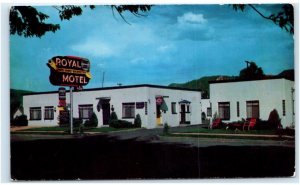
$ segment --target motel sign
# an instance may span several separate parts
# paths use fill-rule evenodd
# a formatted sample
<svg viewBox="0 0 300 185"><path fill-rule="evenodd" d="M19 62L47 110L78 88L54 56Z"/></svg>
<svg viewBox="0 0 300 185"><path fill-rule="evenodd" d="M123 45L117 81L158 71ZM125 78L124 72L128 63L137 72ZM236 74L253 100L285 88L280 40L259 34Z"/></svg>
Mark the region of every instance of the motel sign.
<svg viewBox="0 0 300 185"><path fill-rule="evenodd" d="M75 86L75 87L87 85L90 79L91 79L90 68L90 63L88 59L72 56L55 56L48 61L47 65L50 69L50 77L49 77L51 84L59 86Z"/></svg>

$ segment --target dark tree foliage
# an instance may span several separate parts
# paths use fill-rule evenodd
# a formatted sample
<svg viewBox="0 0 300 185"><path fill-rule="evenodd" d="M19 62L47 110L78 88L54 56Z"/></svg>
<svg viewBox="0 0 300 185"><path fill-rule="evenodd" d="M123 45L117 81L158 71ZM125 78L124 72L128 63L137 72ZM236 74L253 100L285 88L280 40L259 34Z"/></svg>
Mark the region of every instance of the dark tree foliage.
<svg viewBox="0 0 300 185"><path fill-rule="evenodd" d="M60 29L60 24L44 23L49 16L41 12L37 11L37 9L31 6L13 6L10 11L10 21L9 19L10 27L10 34L14 35L15 34L26 37L42 37L45 33L50 32L55 32ZM61 20L70 20L74 16L79 16L83 13L83 9L88 7L91 9L95 9L95 5L85 6L77 6L70 5L66 6L53 6L58 12L59 16ZM146 16L139 12L147 12L151 10L151 5L111 5L112 9L117 11L124 21L127 22L122 14L122 13L127 11L131 13L136 16Z"/></svg>
<svg viewBox="0 0 300 185"><path fill-rule="evenodd" d="M43 13L39 12L34 8L30 6L15 6L11 8L10 13L10 33L13 34L18 34L19 36L30 37L34 36L39 37L43 36L46 32L52 31L53 32L57 31L61 27L57 24L48 24L44 22L49 16Z"/></svg>
<svg viewBox="0 0 300 185"><path fill-rule="evenodd" d="M272 21L281 28L284 29L291 34L294 34L294 14L293 5L289 4L283 4L280 12L273 13L267 16L260 12L254 5L250 4L235 4L231 6L233 7L233 9L237 11L239 10L243 11L248 7L252 9L256 12L262 17L268 20L270 20Z"/></svg>
<svg viewBox="0 0 300 185"><path fill-rule="evenodd" d="M282 128L281 121L281 120L278 113L276 109L273 109L270 113L269 115L268 122L271 129L277 129Z"/></svg>
<svg viewBox="0 0 300 185"><path fill-rule="evenodd" d="M252 80L263 79L265 76L263 71L262 68L257 66L255 62L249 62L248 61L249 65L247 63L247 67L241 70L240 73L239 78L243 80Z"/></svg>

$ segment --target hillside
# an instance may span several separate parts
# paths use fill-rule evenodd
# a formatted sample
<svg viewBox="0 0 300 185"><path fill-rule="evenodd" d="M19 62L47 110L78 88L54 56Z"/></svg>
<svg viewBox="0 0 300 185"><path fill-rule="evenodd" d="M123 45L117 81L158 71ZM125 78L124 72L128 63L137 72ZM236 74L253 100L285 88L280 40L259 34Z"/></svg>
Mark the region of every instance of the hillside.
<svg viewBox="0 0 300 185"><path fill-rule="evenodd" d="M228 76L216 75L214 76L208 76L202 77L198 79L194 80L184 83L173 83L168 86L173 87L179 87L183 88L194 89L201 90L203 93L202 98L208 98L209 90L209 81L213 81L216 80L221 77L226 79L233 78L233 77Z"/></svg>
<svg viewBox="0 0 300 185"><path fill-rule="evenodd" d="M12 118L15 111L21 106L22 106L22 98L23 94L30 93L33 91L18 90L14 89L10 89L10 118Z"/></svg>
<svg viewBox="0 0 300 185"><path fill-rule="evenodd" d="M220 75L217 75L213 76L205 76L198 79L194 80L184 83L173 83L168 86L173 87L179 87L184 88L201 90L202 92L202 98L209 98L209 81L220 80L226 80L237 79L240 77L236 76L228 76ZM274 77L278 76L279 77L283 77L289 79L294 80L294 69L287 69L289 70L285 70L280 73L276 75L266 75L269 77Z"/></svg>

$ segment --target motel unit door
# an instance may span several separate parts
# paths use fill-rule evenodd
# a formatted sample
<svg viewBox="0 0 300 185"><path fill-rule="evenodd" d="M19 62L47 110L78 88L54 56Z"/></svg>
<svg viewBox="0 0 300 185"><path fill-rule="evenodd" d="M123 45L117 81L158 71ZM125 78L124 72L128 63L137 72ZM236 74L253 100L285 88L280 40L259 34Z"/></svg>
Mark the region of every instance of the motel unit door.
<svg viewBox="0 0 300 185"><path fill-rule="evenodd" d="M110 98L96 98L100 100L99 101L97 105L97 109L99 113L102 109L102 117L103 125L107 125L109 124L110 112Z"/></svg>
<svg viewBox="0 0 300 185"><path fill-rule="evenodd" d="M192 103L186 100L183 100L179 102L180 110L180 124L190 124L190 103Z"/></svg>

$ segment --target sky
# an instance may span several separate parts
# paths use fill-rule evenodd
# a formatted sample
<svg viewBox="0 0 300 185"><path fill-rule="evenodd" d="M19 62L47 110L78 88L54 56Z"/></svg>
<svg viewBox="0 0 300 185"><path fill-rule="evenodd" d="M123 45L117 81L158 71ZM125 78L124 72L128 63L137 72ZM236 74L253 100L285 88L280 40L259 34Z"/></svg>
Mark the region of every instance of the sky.
<svg viewBox="0 0 300 185"><path fill-rule="evenodd" d="M50 32L40 38L26 38L15 35L10 35L10 88L27 90L39 92L44 91L57 90L59 86L53 86L49 81L50 70L46 65L49 59L55 56L79 56L90 60L92 79L84 88L94 88L101 87L104 72L104 87L115 86L119 83L126 85L144 84L165 85L172 83L183 83L209 75L223 75L238 76L240 70L246 67L245 61L253 61L264 70L265 74L275 75L284 70L294 68L294 41L293 36L270 21L263 18L251 9L247 9L243 12L235 11L229 5L159 5L152 7L145 17L136 17L128 12L124 14L127 24L116 12L112 12L111 8L107 6L98 6L93 10L84 7L82 16L75 17L68 21L60 21L57 10L51 6L40 6L35 8L51 17L46 21L60 24L61 29L54 33ZM277 10L281 6L268 4L256 7L267 16Z"/></svg>

